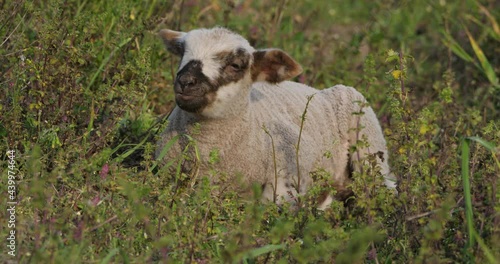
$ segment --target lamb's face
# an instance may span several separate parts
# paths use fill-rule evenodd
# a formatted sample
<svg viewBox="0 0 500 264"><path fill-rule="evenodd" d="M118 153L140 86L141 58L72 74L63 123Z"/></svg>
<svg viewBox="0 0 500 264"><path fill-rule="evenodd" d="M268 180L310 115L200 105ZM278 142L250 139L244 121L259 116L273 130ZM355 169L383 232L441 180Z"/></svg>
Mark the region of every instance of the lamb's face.
<svg viewBox="0 0 500 264"><path fill-rule="evenodd" d="M301 71L301 67L285 53L279 50L267 50L257 51L251 47L246 39L224 28L214 28L212 29L198 29L186 33L168 30L161 30L160 34L169 51L182 57L174 84L175 98L177 105L183 110L215 118L223 116L240 99L246 99L253 81L267 81L275 83L298 75Z"/></svg>

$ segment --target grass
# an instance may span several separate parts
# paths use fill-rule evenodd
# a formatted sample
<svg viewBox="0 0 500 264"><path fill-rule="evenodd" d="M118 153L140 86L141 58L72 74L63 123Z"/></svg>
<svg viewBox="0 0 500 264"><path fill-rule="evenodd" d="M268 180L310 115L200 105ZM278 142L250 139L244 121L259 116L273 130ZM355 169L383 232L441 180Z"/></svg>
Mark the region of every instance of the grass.
<svg viewBox="0 0 500 264"><path fill-rule="evenodd" d="M492 0L448 1L236 1L78 1L8 1L0 3L0 151L16 150L14 167L6 153L0 158L1 178L7 180L14 170L16 177L16 254L12 257L4 245L0 259L22 263L282 263L405 263L496 262L500 257L500 152L499 30L499 4ZM167 164L178 169L177 175L168 175L154 158L156 137L165 127L166 116L173 106L172 84L178 59L167 54L156 32L162 28L184 30L215 25L226 26L245 36L256 48L277 47L286 51L304 67L304 73L296 80L317 87L328 87L338 83L354 86L365 95L380 119L389 145L391 169L398 178L399 193L395 196L382 187L370 157L350 187L356 195L346 202L336 201L325 211L316 210L314 196L327 191L335 195L326 172L319 170L313 173L319 183L301 201L301 209L294 211L259 202L259 188L255 188L254 199L243 199L210 183L206 175L181 173L182 157ZM1 210L0 236L8 237L8 211ZM213 171L222 177L231 177L217 170L218 153L214 150L211 160ZM7 206L9 189L5 183L0 188L0 202ZM171 140L160 153L164 156L175 140ZM188 152L196 150L196 142L190 141Z"/></svg>
<svg viewBox="0 0 500 264"><path fill-rule="evenodd" d="M466 250L469 248L474 246L476 238L478 240L482 250L483 250L487 260L491 263L496 263L495 258L489 249L484 243L478 235L474 228L473 211L471 195L469 174L470 176L469 166L470 144L473 140L474 141L480 144L488 150L492 152L493 157L497 164L500 170L500 164L496 158L495 153L497 150L496 146L480 138L476 137L467 137L462 140L461 147L462 155L461 153L462 167L461 169L462 173L463 187L464 191L465 207L467 227L468 234L469 240L466 246Z"/></svg>

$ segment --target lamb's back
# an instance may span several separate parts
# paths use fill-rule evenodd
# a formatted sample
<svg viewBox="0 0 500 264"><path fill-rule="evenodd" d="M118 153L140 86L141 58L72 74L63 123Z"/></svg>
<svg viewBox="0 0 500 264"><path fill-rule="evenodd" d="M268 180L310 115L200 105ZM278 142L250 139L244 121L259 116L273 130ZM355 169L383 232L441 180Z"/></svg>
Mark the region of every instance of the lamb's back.
<svg viewBox="0 0 500 264"><path fill-rule="evenodd" d="M289 173L296 173L295 153L294 148L298 141L302 116L306 107L308 96L313 96L308 107L301 135L300 152L300 163L304 174L316 169L322 168L328 171L338 180L343 180L348 173L348 129L351 113L346 113L352 104L351 100L355 99L354 89L343 86L336 86L328 89L320 90L295 82L284 82L276 85L265 83L255 85L252 94L252 109L257 110L260 115L259 119L269 130L274 137L280 150L286 150L281 158L283 163L289 164Z"/></svg>

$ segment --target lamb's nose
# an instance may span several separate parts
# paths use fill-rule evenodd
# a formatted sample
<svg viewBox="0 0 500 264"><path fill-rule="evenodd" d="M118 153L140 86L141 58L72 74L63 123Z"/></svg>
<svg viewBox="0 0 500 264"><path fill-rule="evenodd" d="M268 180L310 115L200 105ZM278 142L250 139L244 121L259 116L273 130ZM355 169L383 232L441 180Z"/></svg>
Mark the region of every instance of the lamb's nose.
<svg viewBox="0 0 500 264"><path fill-rule="evenodd" d="M177 81L178 81L182 89L196 85L197 81L196 77L190 74L185 74L180 76L179 76Z"/></svg>

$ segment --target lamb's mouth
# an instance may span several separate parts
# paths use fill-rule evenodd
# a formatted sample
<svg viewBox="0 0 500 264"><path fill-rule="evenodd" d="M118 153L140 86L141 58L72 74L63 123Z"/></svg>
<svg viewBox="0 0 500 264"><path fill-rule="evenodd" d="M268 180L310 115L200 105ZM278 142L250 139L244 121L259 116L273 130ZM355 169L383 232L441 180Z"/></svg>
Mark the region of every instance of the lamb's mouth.
<svg viewBox="0 0 500 264"><path fill-rule="evenodd" d="M189 112L199 112L206 106L207 102L205 96L191 95L190 94L176 93L175 96L175 100L177 105L182 109Z"/></svg>
<svg viewBox="0 0 500 264"><path fill-rule="evenodd" d="M180 93L176 93L175 98L177 101L181 101L188 102L193 100L197 98L200 98L200 96L185 94Z"/></svg>

